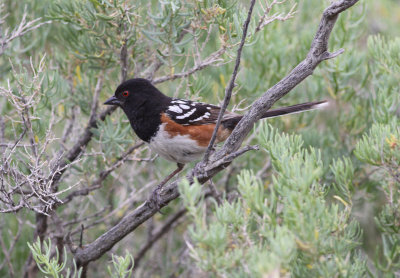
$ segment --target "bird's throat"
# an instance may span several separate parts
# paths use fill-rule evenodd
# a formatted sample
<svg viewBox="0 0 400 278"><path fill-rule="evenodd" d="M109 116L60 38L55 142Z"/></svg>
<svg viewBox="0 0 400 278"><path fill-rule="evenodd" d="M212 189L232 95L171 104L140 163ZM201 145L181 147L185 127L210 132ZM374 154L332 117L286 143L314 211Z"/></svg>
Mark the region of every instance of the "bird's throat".
<svg viewBox="0 0 400 278"><path fill-rule="evenodd" d="M138 137L145 142L149 142L156 133L161 123L160 115L160 111L149 111L149 109L145 109L146 105L145 107L144 102L142 105L138 105L135 109L127 109L123 108L124 111L128 118L130 122L131 126Z"/></svg>

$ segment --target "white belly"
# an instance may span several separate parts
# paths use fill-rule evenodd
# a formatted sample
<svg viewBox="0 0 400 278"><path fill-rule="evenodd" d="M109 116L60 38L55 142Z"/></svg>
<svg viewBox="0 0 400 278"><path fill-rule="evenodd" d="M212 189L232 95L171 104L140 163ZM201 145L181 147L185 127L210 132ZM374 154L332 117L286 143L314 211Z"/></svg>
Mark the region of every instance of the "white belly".
<svg viewBox="0 0 400 278"><path fill-rule="evenodd" d="M198 146L195 140L191 139L188 135L179 135L172 137L164 130L165 124L161 124L160 128L154 137L150 140L149 145L152 150L157 153L162 157L168 160L175 162L184 164L200 159L206 150L208 148L204 147Z"/></svg>

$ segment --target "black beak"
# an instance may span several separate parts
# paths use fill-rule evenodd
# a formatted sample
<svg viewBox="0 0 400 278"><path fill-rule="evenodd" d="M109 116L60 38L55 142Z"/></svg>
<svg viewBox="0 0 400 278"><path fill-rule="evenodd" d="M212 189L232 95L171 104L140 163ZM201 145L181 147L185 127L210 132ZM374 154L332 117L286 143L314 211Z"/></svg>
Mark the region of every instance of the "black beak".
<svg viewBox="0 0 400 278"><path fill-rule="evenodd" d="M106 105L120 105L118 106L122 105L122 102L119 100L114 96L110 97L106 102L103 103Z"/></svg>

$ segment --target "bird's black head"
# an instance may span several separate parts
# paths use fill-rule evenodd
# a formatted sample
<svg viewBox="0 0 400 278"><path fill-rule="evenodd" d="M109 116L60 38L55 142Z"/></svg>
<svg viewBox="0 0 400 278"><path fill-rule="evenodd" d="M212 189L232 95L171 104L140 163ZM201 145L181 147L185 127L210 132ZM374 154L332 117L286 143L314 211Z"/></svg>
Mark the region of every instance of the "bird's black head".
<svg viewBox="0 0 400 278"><path fill-rule="evenodd" d="M137 135L144 141L149 142L150 138L155 134L161 124L161 113L166 110L171 100L171 99L163 94L146 79L136 78L125 81L119 85L115 92L114 96L108 99L104 104L109 105L117 105L122 108L129 120L132 127Z"/></svg>
<svg viewBox="0 0 400 278"><path fill-rule="evenodd" d="M117 88L114 95L110 98L103 104L108 105L117 105L124 109L128 107L132 109L138 108L149 102L156 104L158 102L162 103L168 98L160 92L157 88L152 85L150 81L145 79L139 78L135 78L126 81L120 84Z"/></svg>

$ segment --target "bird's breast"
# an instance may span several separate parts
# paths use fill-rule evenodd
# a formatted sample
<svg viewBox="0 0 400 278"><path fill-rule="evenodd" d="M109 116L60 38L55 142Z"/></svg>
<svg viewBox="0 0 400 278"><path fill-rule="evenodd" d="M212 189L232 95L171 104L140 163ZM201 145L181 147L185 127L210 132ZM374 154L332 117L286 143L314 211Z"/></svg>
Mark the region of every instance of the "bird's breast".
<svg viewBox="0 0 400 278"><path fill-rule="evenodd" d="M162 123L155 135L150 139L149 145L152 150L157 153L162 157L170 161L184 164L200 159L208 146L202 146L194 139L188 134L181 134L177 133L172 135L168 128L166 123Z"/></svg>
<svg viewBox="0 0 400 278"><path fill-rule="evenodd" d="M163 113L161 116L161 124L156 133L152 137L149 142L150 148L161 156L168 160L184 164L190 162L200 159L207 148L212 136L216 124L196 125L182 125L174 121L167 115ZM221 126L217 135L217 142L223 141L230 135L231 131Z"/></svg>

